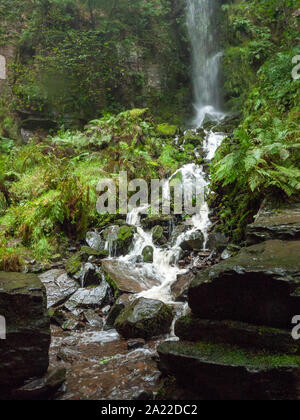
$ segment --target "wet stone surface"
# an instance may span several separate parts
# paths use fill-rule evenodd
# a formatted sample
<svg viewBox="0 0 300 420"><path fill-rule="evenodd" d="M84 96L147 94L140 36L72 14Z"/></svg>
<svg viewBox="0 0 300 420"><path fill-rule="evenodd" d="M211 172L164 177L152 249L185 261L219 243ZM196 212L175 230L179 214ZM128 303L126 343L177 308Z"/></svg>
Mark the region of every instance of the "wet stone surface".
<svg viewBox="0 0 300 420"><path fill-rule="evenodd" d="M128 342L120 337L115 330L103 331L64 332L58 327L52 326L52 342L50 352L50 367L65 367L67 371L67 378L64 391L57 394L56 399L61 400L130 400L134 399L143 392L151 395L158 387L158 380L160 375L154 358L159 341L148 341L143 348L128 349Z"/></svg>

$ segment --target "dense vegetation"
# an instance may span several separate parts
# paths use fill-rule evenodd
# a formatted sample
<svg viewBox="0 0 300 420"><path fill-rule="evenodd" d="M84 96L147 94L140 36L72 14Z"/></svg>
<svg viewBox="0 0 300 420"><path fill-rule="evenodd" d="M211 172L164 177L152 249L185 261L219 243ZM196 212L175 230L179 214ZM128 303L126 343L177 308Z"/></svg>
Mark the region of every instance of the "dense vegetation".
<svg viewBox="0 0 300 420"><path fill-rule="evenodd" d="M300 184L300 80L292 79L293 57L300 54L299 9L295 8L299 2L291 0L250 0L222 6L227 18L226 35L226 52L224 60L225 81L224 92L231 109L242 110L242 123L235 131L233 137L226 140L216 156L213 172L214 189L219 192L220 214L225 231L239 241L243 236L245 227L253 218L254 213L264 197L275 195L278 199L299 198Z"/></svg>
<svg viewBox="0 0 300 420"><path fill-rule="evenodd" d="M173 138L177 128L163 123L180 124L189 111L190 95L189 53L184 22L183 0L121 0L117 1L95 0L2 0L0 6L0 45L14 44L14 61L10 62L8 83L1 93L0 107L0 270L21 269L24 258L35 258L45 261L57 252L64 252L70 239L82 239L88 227L101 225L107 221L95 212L96 193L95 188L100 178L126 170L134 177L157 178L172 172L184 163L195 160L192 144L187 144L179 151L174 148ZM247 1L222 1L222 39L224 51L224 96L227 109L234 112L242 110L240 124L219 150L212 169L212 187L216 193L213 204L219 207L220 228L236 241L242 241L246 224L251 221L263 198L269 195L292 199L298 198L300 185L299 153L300 145L300 81L292 78L292 58L300 52L299 11L294 0L251 0ZM20 138L20 127L31 130L30 141Z"/></svg>

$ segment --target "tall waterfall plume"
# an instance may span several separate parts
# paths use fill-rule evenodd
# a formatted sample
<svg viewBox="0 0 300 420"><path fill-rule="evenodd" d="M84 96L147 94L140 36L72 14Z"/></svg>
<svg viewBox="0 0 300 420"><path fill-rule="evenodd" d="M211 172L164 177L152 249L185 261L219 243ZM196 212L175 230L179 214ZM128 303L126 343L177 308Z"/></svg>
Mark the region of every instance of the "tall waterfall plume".
<svg viewBox="0 0 300 420"><path fill-rule="evenodd" d="M223 114L220 110L219 71L220 65L220 60L222 56L217 41L216 17L218 4L218 0L187 0L187 25L192 47L193 82L194 88L194 106L196 110L196 116L193 125L200 128L206 117L212 120L218 120L222 118Z"/></svg>

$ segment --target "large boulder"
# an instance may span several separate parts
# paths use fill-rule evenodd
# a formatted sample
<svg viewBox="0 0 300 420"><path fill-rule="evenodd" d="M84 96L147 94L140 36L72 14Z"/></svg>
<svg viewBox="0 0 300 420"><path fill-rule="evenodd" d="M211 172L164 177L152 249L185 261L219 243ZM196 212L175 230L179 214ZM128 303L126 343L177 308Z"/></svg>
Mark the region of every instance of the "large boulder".
<svg viewBox="0 0 300 420"><path fill-rule="evenodd" d="M55 307L63 303L73 294L77 291L79 287L77 283L72 279L68 275L64 270L57 269L53 269L46 272L39 276L41 282L45 285L47 294L47 308Z"/></svg>
<svg viewBox="0 0 300 420"><path fill-rule="evenodd" d="M143 250L142 252L143 260L146 263L153 263L154 252L154 248L151 246L146 246Z"/></svg>
<svg viewBox="0 0 300 420"><path fill-rule="evenodd" d="M202 232L200 231L197 231L193 232L184 239L180 245L181 248L185 251L200 251L203 249L204 241L204 236Z"/></svg>
<svg viewBox="0 0 300 420"><path fill-rule="evenodd" d="M147 290L155 286L159 285L159 280L154 276L150 274L146 274L143 268L143 266L135 265L129 262L120 260L112 260L108 259L102 261L102 267L107 276L107 281L111 284L114 289L116 294L127 293L139 293L143 291Z"/></svg>
<svg viewBox="0 0 300 420"><path fill-rule="evenodd" d="M208 269L200 273L193 281L189 289L189 304L194 314L203 319L222 320L227 319L245 322L256 325L264 325L276 328L290 329L292 317L299 313L300 303L300 241L277 241L269 241L243 249L238 255Z"/></svg>
<svg viewBox="0 0 300 420"><path fill-rule="evenodd" d="M126 339L133 338L140 338L149 339L159 335L169 333L173 317L173 309L160 301L142 298L139 298L132 303L121 312L114 324L117 331Z"/></svg>
<svg viewBox="0 0 300 420"><path fill-rule="evenodd" d="M89 231L86 235L86 242L90 248L99 252L105 250L105 241L101 235L101 234L98 233L93 231Z"/></svg>
<svg viewBox="0 0 300 420"><path fill-rule="evenodd" d="M51 339L50 332L50 321L47 310L46 292L45 288L37 276L33 274L9 273L0 272L0 314L6 319L6 340L0 340L0 399L5 397L9 390L21 385L29 378L42 376L48 370L49 358L48 353Z"/></svg>
<svg viewBox="0 0 300 420"><path fill-rule="evenodd" d="M275 354L267 351L249 350L223 344L214 344L203 342L192 343L188 342L165 342L158 347L159 360L159 369L166 375L174 376L181 387L197 392L197 399L242 400L298 400L300 396L300 356Z"/></svg>
<svg viewBox="0 0 300 420"><path fill-rule="evenodd" d="M100 308L106 304L110 302L111 296L111 292L109 284L105 281L101 281L103 282L97 287L83 288L78 289L65 304L65 308L72 312L77 313L78 310L87 309Z"/></svg>
<svg viewBox="0 0 300 420"><path fill-rule="evenodd" d="M269 327L252 325L241 322L227 320L221 321L201 319L191 314L178 319L175 325L175 333L178 338L183 341L208 341L212 343L224 343L232 345L237 345L246 349L253 348L257 348L262 350L266 349L270 351L295 355L300 355L300 342L293 339L290 330L277 329Z"/></svg>
<svg viewBox="0 0 300 420"><path fill-rule="evenodd" d="M124 224L126 225L120 226L116 225L110 226L104 230L102 234L104 239L105 240L110 252L110 256L120 256L128 254L133 242L134 236L137 230L135 226L128 225Z"/></svg>
<svg viewBox="0 0 300 420"><path fill-rule="evenodd" d="M280 204L265 201L262 206L255 220L256 221L247 227L247 243L250 245L264 241L273 239L290 240L300 240L300 203Z"/></svg>
<svg viewBox="0 0 300 420"><path fill-rule="evenodd" d="M158 225L157 225L153 227L152 232L153 243L159 245L164 245L167 243L167 239L164 233L164 230L162 226Z"/></svg>

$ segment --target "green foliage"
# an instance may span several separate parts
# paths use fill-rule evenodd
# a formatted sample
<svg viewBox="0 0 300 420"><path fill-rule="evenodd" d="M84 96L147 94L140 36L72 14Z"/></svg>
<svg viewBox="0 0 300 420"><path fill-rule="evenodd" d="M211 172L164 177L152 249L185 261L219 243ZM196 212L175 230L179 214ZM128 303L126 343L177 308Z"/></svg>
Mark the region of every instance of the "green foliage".
<svg viewBox="0 0 300 420"><path fill-rule="evenodd" d="M38 113L49 119L59 122L63 121L70 126L78 126L104 111L119 112L135 104L140 106L146 102L162 116L160 109L171 119L175 107L181 109L189 94L188 89L184 89L184 81L187 81L187 55L181 46L186 45L184 19L177 18L184 11L182 1L158 0L111 1L103 0L2 0L0 7L0 40L3 26L3 42L13 41L17 48L16 60L11 67L11 77L13 88L13 108ZM161 89L151 85L148 68L158 64ZM22 16L19 20L15 16Z"/></svg>
<svg viewBox="0 0 300 420"><path fill-rule="evenodd" d="M243 238L246 225L252 221L254 215L265 196L275 196L277 200L300 199L300 169L299 165L300 151L300 82L292 78L292 58L299 53L299 18L295 12L297 2L273 0L264 1L250 0L223 6L229 23L229 35L227 40L230 44L225 55L225 70L226 74L225 93L229 104L235 108L243 108L243 120L239 128L235 131L233 139L228 138L218 151L212 170L213 187L218 194L215 204L219 205L219 212L223 229L238 242Z"/></svg>
<svg viewBox="0 0 300 420"><path fill-rule="evenodd" d="M26 145L8 148L6 153L0 154L0 241L9 241L17 239L22 244L21 249L27 248L36 259L41 260L48 259L65 245L65 238L74 239L82 239L90 226L104 226L112 220L111 216L99 216L96 211L97 194L95 190L100 179L110 177L122 170L127 172L129 178L142 177L147 180L160 177L176 169L191 157L188 153L176 150L173 146L173 138L160 138L148 109L135 109L115 115L108 115L100 119L91 121L83 131L73 131L61 129L54 137L49 137L38 143L34 141ZM128 227L121 227L120 238L124 240L129 234ZM12 255L19 252L16 248L11 251ZM3 261L9 257L5 253Z"/></svg>

